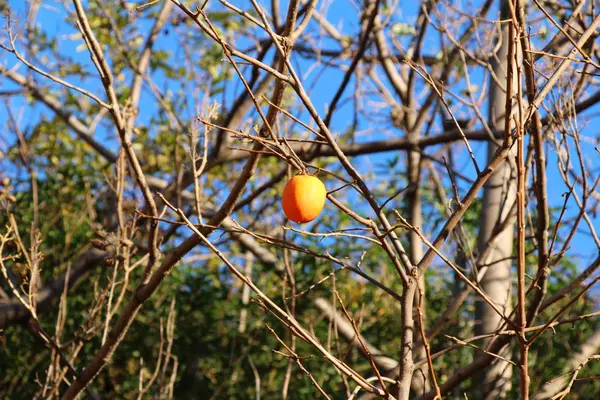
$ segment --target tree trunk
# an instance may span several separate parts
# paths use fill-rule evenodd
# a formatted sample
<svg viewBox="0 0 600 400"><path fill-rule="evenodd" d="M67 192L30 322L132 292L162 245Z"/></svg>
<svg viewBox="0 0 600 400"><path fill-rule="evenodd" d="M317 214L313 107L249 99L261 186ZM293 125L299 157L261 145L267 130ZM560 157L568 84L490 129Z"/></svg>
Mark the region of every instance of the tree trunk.
<svg viewBox="0 0 600 400"><path fill-rule="evenodd" d="M481 252L485 248L495 226L506 217L516 198L516 176L508 160L515 157L511 155L495 172L484 187L481 221L478 240L478 247ZM510 310L511 300L510 294L511 286L510 275L511 271L514 229L505 229L484 264L491 266L480 282L482 290L507 314ZM491 129L503 130L505 126L506 87L507 80L509 41L509 24L503 24L502 33L502 43L492 63L494 72L505 87L499 87L491 80L489 100L489 124ZM478 383L478 391L483 399L493 399L506 398L511 388L512 366L502 360L496 360L474 380ZM480 335L497 330L502 322L501 318L484 300L476 299L476 315L475 334ZM509 14L508 0L501 0L501 19L507 19ZM498 147L494 142L488 142L488 161L492 159ZM509 353L510 349L506 347L504 352Z"/></svg>
<svg viewBox="0 0 600 400"><path fill-rule="evenodd" d="M407 171L409 186L406 197L408 208L408 220L410 224L421 229L422 227L422 212L420 183L421 169L421 156L419 150L411 150L408 154L407 167ZM414 297L413 318L415 322L416 333L419 331L418 306L421 301L423 325L425 326L426 312L425 278L424 274L419 274L418 281L418 288ZM426 364L418 369L421 370L414 373L411 384L411 388L414 393L420 395L431 390L429 371ZM423 244L417 233L411 231L409 235L409 254L411 262L415 265L423 258ZM413 357L417 362L426 358L425 346L419 346L414 350ZM416 341L421 342L422 338L417 334ZM414 139L418 139L420 135L413 133ZM422 293L423 299L420 299Z"/></svg>

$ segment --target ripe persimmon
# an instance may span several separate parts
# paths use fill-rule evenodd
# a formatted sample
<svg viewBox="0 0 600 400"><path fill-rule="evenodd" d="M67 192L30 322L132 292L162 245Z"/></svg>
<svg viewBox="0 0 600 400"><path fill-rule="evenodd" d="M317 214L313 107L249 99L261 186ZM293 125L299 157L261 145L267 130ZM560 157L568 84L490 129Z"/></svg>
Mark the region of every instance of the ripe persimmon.
<svg viewBox="0 0 600 400"><path fill-rule="evenodd" d="M309 175L296 175L287 182L283 192L282 203L284 214L291 220L297 223L305 223L313 220L319 215L324 206L327 192L323 183L316 177Z"/></svg>

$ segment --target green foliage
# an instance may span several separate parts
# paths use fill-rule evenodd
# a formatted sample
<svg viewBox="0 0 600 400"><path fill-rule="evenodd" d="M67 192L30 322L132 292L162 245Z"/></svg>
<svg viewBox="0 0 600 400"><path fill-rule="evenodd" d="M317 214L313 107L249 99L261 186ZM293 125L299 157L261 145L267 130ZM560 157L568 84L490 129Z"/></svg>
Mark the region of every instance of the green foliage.
<svg viewBox="0 0 600 400"><path fill-rule="evenodd" d="M107 398L137 398L140 370L146 383L155 370L161 344L166 348L170 305L174 303L175 333L170 349L170 366L158 380L169 379L176 361L178 368L174 378L176 399L254 399L258 375L262 399L280 399L287 369L291 365L290 399L315 399L317 391L268 327L272 328L289 347L293 343L303 365L332 398L347 398L348 390L339 372L313 348L299 338L293 339L285 321L281 321L264 309L256 296L247 304L242 303L242 285L206 247L198 246L169 275L142 308L108 365L89 387ZM69 268L69 263L107 228L109 238L116 230L115 168L70 131L62 119L42 117L30 124L27 134L32 167L39 172L36 179L38 200L35 204L30 180L16 146L5 155L13 178L11 189L16 201L9 207L16 219L26 248L30 246L35 209L40 216L37 230L40 238L41 282L50 282ZM160 82L158 94L145 82L141 111L133 131L133 148L146 175L172 180L190 171L190 128L195 123L197 97L229 99L234 70L224 58L222 45L206 39L190 22L179 23L176 15L168 28L182 32L181 49L157 46L151 57L148 74ZM298 294L293 307L286 274L255 260L252 281L282 308L295 307L294 316L332 352L366 377L374 374L360 349L335 333L330 321L315 308L313 300L320 297L335 302L332 292L337 291L366 339L391 358L398 358L400 344L400 311L397 299L340 265L305 252L284 250L266 242L261 244L281 260L289 258ZM108 249L113 259L97 267L69 291L59 343L67 355L78 351L75 368L83 368L102 345L107 298L114 273L116 298L122 293L125 300L112 317L113 325L143 278L145 236L139 192L130 172L125 182L126 224L137 232L131 236L138 249L130 261L139 264L128 276L114 247ZM115 90L119 103L126 106L131 95L129 84L146 32L159 9L154 5L142 13L132 13L118 0L88 2L90 24L107 55L115 76ZM26 322L7 326L0 334L0 392L4 399L31 399L38 395L49 367L59 365L47 345L34 337ZM402 284L383 247L356 236L310 236L287 230L285 238L318 254L329 255L360 269L400 295ZM595 318L550 329L531 348L530 370L533 389L563 372L568 359L600 325ZM356 161L377 198L390 201L385 208L406 215L410 207L402 188L406 188L405 157L399 154L375 160L373 168L361 160ZM98 79L80 34L70 36L78 47L72 58L59 54L57 37L35 27L32 48L40 58L47 57L55 75L92 86L88 77ZM96 128L94 138L115 153L119 145L110 114L79 93L49 85L41 90L58 98L66 110ZM232 216L243 226L282 237L279 198L284 182L279 182ZM438 259L426 273L426 323L431 324L441 317L464 284ZM209 201L216 205L229 194L229 185L242 168L242 162L213 165L207 178L198 179L202 187L202 207ZM432 354L455 344L451 337L464 339L473 336L474 301L471 296L450 324L430 341ZM448 202L440 200L434 186L426 183L421 188L424 218L423 231L433 238L447 219ZM367 229L356 229L357 222L330 203L311 229L321 232L345 230L356 235L373 235ZM253 39L253 26L236 13L210 10L207 16L227 41L235 35ZM443 381L478 355L473 349L463 345L434 360L438 380ZM578 275L577 261L566 256L554 267L546 296L556 293ZM281 171L284 164L277 157L264 157L241 200ZM230 233L218 229L210 238L238 268L244 267L246 254L239 244L232 243ZM311 166L332 192L341 183L331 176L343 172L336 158L311 159ZM477 198L460 221L473 250L483 207ZM334 193L337 199L365 218L374 217L351 184ZM55 335L60 308L56 302L39 314L44 331ZM597 307L590 294L577 302L562 318L589 313ZM28 274L24 255L7 248L17 255L6 263L21 278ZM340 144L357 143L356 128L349 122L336 138ZM393 23L390 31L404 40L415 35L413 24ZM181 226L162 247L166 253L191 234ZM528 241L528 274L535 274L538 259L532 241ZM566 304L567 298L544 311L535 323L547 321ZM260 117L255 114L235 127L254 134L252 127L262 124ZM584 382L585 390L575 391L572 398L589 398L585 394L600 390L598 382ZM294 111L298 98L290 89L284 92L283 107ZM296 126L282 126L285 136L297 138L305 133ZM600 375L600 364L590 364L581 376ZM451 238L443 253L456 254L455 239ZM247 329L240 333L241 311L247 311ZM32 107L38 101L27 91L22 98ZM144 398L158 396L157 385L152 385ZM342 33L341 43L350 47L353 38ZM9 224L5 212L0 215L0 230ZM144 102L160 101L156 109L146 110ZM219 124L233 104L223 104ZM215 128L208 132L207 142L214 143ZM406 232L398 228L403 245L407 246ZM3 277L0 286L4 292L11 293ZM518 385L516 373L512 396L516 398ZM174 116L185 126L175 130ZM161 223L162 234L171 227ZM452 395L462 399L461 388ZM463 389L476 382L465 381ZM465 65L457 65L459 76ZM445 190L452 197L452 186Z"/></svg>

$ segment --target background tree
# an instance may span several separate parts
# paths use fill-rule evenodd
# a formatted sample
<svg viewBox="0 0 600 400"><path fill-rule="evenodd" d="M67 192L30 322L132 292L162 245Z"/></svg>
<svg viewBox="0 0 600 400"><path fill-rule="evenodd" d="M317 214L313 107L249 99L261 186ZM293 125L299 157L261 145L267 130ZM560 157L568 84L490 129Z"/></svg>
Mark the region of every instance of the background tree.
<svg viewBox="0 0 600 400"><path fill-rule="evenodd" d="M490 128L499 131L510 129L514 124L505 118L507 98L518 83L518 75L513 72L522 62L514 52L514 28L508 24L503 24L496 53L492 55L490 62L493 74L498 78L498 84L490 83L489 88L488 120ZM517 168L511 168L510 157L499 166L484 187L481 219L478 236L478 250L484 252L489 243L495 228L504 220L513 218L512 211L516 200ZM503 231L497 233L498 237L497 241L492 247L488 256L482 264L488 265L488 270L480 281L481 288L504 314L511 308L511 273L514 236L513 224L508 224ZM506 397L511 388L512 365L496 359L490 368L483 370L480 375L484 397L490 399ZM477 299L475 316L476 320L475 333L481 335L496 331L502 326L503 321L500 315L487 303L481 299ZM487 145L487 161L492 161L500 146L496 142L490 141ZM502 21L511 17L509 1L505 1L500 4ZM517 156L514 146L510 155L513 160ZM507 347L502 354L506 357L511 357ZM511 79L510 85L506 79Z"/></svg>
<svg viewBox="0 0 600 400"><path fill-rule="evenodd" d="M336 1L207 2L165 1L33 1L0 3L6 19L1 51L0 228L0 393L7 398L150 398L440 398L596 398L599 336L597 291L600 242L597 236L600 176L597 147L598 5L592 1L486 0L466 2ZM326 209L313 223L300 225L287 221L280 206L284 182L298 173L315 174L328 188Z"/></svg>

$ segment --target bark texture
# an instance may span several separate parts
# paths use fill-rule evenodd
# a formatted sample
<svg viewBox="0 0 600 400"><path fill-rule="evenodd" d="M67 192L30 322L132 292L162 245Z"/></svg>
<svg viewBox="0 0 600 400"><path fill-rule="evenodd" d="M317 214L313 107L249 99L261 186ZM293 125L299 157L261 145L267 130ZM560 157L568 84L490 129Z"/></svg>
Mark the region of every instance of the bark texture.
<svg viewBox="0 0 600 400"><path fill-rule="evenodd" d="M515 158L512 153L496 170L484 187L481 221L479 231L478 244L479 252L484 250L496 225L506 218L512 205L516 199L516 173L512 170L510 160ZM510 312L511 300L511 281L510 276L512 260L514 229L506 229L501 235L483 265L489 265L489 269L480 282L481 288L506 315ZM494 72L504 87L500 87L492 81L490 87L488 120L491 128L502 130L506 127L505 110L507 95L508 58L509 46L508 24L503 24L501 40L502 42L492 62ZM490 367L482 371L475 380L479 386L482 399L497 399L506 397L511 388L512 366L500 360L495 360ZM475 334L480 335L497 330L502 322L501 318L488 304L481 300L477 300ZM501 18L508 18L509 13L507 0L501 0ZM488 161L492 159L498 147L494 142L488 142ZM507 346L502 353L506 357L510 350Z"/></svg>

